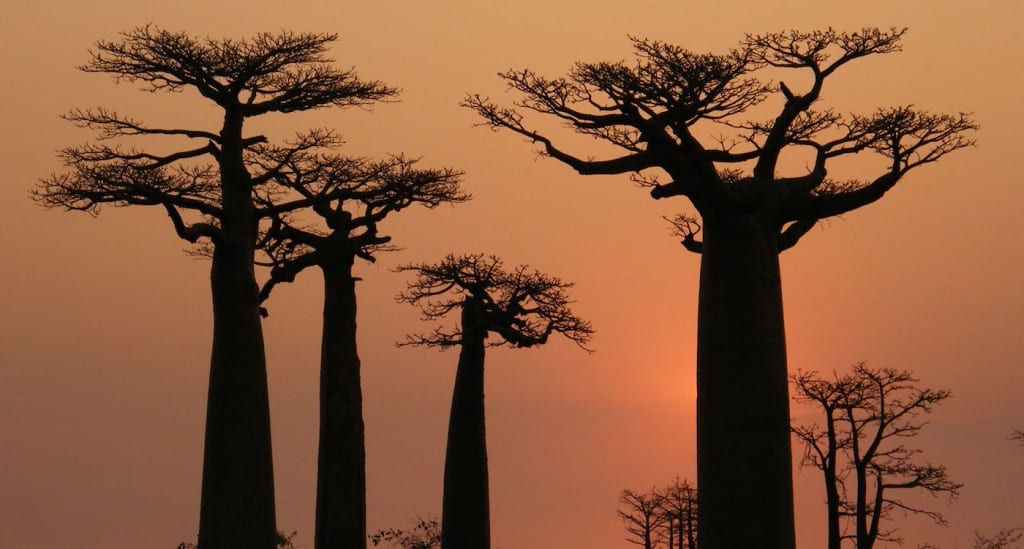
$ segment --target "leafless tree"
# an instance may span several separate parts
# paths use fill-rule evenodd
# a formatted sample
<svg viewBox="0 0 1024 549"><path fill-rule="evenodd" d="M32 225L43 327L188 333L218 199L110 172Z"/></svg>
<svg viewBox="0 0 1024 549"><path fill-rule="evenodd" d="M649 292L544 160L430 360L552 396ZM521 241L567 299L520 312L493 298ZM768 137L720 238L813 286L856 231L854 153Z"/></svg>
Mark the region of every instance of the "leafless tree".
<svg viewBox="0 0 1024 549"><path fill-rule="evenodd" d="M416 277L398 297L399 301L420 306L425 320L438 320L455 311L461 314L460 324L450 328L435 328L432 333L409 336L404 344L445 348L460 346L460 352L452 401L445 461L442 518L442 545L443 549L485 548L490 547L488 473L485 428L484 392L484 361L486 346L532 347L546 343L551 334L561 334L584 349L592 334L592 325L573 314L566 290L572 285L523 265L506 271L500 258L479 254L457 256L450 255L437 264L407 264L398 270L415 273Z"/></svg>
<svg viewBox="0 0 1024 549"><path fill-rule="evenodd" d="M832 30L748 35L735 50L722 54L701 54L659 41L633 38L636 62L578 62L564 77L548 78L527 69L499 73L518 97L514 107L502 106L481 95L468 95L463 104L481 115L484 125L513 132L540 146L540 152L584 175L630 174L657 199L684 196L698 212L702 227L691 223L682 244L701 255L697 372L698 472L702 542L709 547L794 548L788 384L778 253L792 246L820 220L876 202L910 171L974 143L968 135L977 127L967 114L932 114L907 106L880 109L871 114L846 116L819 104L827 78L857 59L900 51L904 30L867 28L851 34ZM601 159L573 153L530 122L528 114L552 117L577 133L603 140L620 149L622 154ZM878 153L886 165L875 177L862 181L838 181L827 176L830 160L859 153ZM778 167L784 151L805 151L813 158L805 173L784 176ZM773 86L756 77L762 72L799 72L809 85L796 92L783 82ZM746 121L745 112L772 96L780 100L776 117L766 121ZM746 516L745 528L735 528L735 516Z"/></svg>
<svg viewBox="0 0 1024 549"><path fill-rule="evenodd" d="M623 521L627 534L626 540L630 543L642 546L646 549L655 549L663 540L664 534L661 529L669 523L670 518L663 510L663 495L654 489L648 492L641 493L626 489L620 494L618 514Z"/></svg>
<svg viewBox="0 0 1024 549"><path fill-rule="evenodd" d="M123 33L115 41L99 40L82 71L109 74L119 81L138 83L147 92L191 91L220 110L219 129L156 127L106 108L72 110L64 116L69 122L96 131L96 142L63 149L59 155L67 171L43 179L32 194L42 205L98 214L102 206L155 206L165 211L181 239L207 246L212 257L211 280L214 321L198 544L206 549L226 547L273 548L276 542L272 460L265 360L254 264L261 219L311 206L316 200L306 198L269 205L259 203L256 197L286 169L284 163L273 162L268 155L284 158L331 143L330 132L313 131L282 147L268 147L266 136L245 134L245 121L260 115L367 104L391 97L396 91L377 82L358 79L354 71L336 69L327 52L336 35L286 32L259 34L247 39L203 39L146 25ZM168 137L196 143L167 148Z"/></svg>
<svg viewBox="0 0 1024 549"><path fill-rule="evenodd" d="M698 514L697 489L686 479L681 480L677 477L671 483L659 490L661 498L661 511L667 520L668 540L668 549L697 549L697 534Z"/></svg>
<svg viewBox="0 0 1024 549"><path fill-rule="evenodd" d="M857 549L872 549L877 541L900 541L894 528L882 527L894 510L925 516L941 525L947 524L942 514L907 502L900 496L908 490L955 498L963 485L950 479L944 466L921 460L921 450L909 447L904 440L917 436L927 423L921 416L931 413L934 407L951 396L950 391L919 388L911 372L885 368L874 369L858 362L848 374L824 378L816 372L802 372L793 376L796 402L814 405L824 413L825 425L797 425L792 431L805 446L803 463L821 470L826 488L829 526L829 548L839 548L843 539L852 539Z"/></svg>
<svg viewBox="0 0 1024 549"><path fill-rule="evenodd" d="M418 169L417 161L396 155L377 161L327 154L291 154L286 150L278 150L271 161L283 166L269 191L258 198L270 208L284 198L310 201L318 222L313 225L307 216L276 215L260 242L267 257L266 265L272 267L270 278L260 291L261 302L267 299L276 284L293 281L306 267L318 267L324 279L324 298L320 385L320 410L315 547L343 547L355 549L366 546L365 446L359 359L356 332L356 280L353 269L356 258L372 262L377 252L393 249L390 237L378 233L379 225L387 216L414 205L430 208L467 200L470 196L460 189L460 173L451 169Z"/></svg>

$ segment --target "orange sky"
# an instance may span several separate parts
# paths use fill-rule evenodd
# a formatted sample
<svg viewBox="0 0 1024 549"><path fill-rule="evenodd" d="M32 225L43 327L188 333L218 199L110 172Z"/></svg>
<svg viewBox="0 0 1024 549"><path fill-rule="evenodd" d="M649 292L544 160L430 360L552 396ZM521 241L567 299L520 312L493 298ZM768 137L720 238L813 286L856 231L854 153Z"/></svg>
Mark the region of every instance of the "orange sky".
<svg viewBox="0 0 1024 549"><path fill-rule="evenodd" d="M978 147L916 170L880 203L822 225L783 257L790 368L833 370L857 361L912 370L929 386L951 388L955 398L940 407L919 441L926 454L966 485L956 503L928 501L952 523L947 530L910 518L901 527L910 547L927 540L948 548L969 548L972 531L1024 525L1024 450L1005 438L1024 422L1021 328L1024 324L1023 187L1016 165L1024 114L1019 95L1024 87L1024 12L1016 1L962 2L722 2L658 1L382 2L36 2L5 8L6 30L0 36L5 194L0 213L7 240L0 278L0 548L168 548L196 534L210 329L207 263L189 258L160 210L105 210L99 218L44 210L28 201L28 188L59 166L52 151L90 138L56 117L71 107L109 106L149 122L212 128L220 122L192 94L151 96L74 69L94 41L146 22L220 38L283 29L339 32L338 63L403 89L402 101L368 110L328 111L267 118L254 128L278 139L312 125L337 128L353 154L400 152L464 170L473 202L431 212L403 211L383 227L405 251L382 257L378 265L360 267L360 334L367 430L370 529L404 526L439 513L444 441L456 354L392 347L406 333L422 329L415 309L392 302L404 279L388 269L402 262L440 259L446 252L484 251L575 281L576 310L598 329L592 357L561 340L538 350L494 350L488 355L487 403L494 546L506 548L625 548L615 511L618 492L665 484L675 476L694 478L694 356L698 257L681 250L660 217L686 209L683 200L656 203L622 177L580 177L511 134L488 132L457 102L470 90L508 101L496 71L524 67L559 76L576 60L620 60L631 53L627 34L665 40L699 51L728 49L746 33L797 29L909 26L902 53L864 60L831 79L823 99L840 111L870 112L875 106L909 104L936 111L971 111L982 126ZM266 322L279 528L298 531L298 547L312 547L320 306L320 277L310 272L292 286L276 290ZM797 475L797 530L802 548L824 545L823 491L809 469ZM879 165L869 161L851 165L849 176L872 176Z"/></svg>

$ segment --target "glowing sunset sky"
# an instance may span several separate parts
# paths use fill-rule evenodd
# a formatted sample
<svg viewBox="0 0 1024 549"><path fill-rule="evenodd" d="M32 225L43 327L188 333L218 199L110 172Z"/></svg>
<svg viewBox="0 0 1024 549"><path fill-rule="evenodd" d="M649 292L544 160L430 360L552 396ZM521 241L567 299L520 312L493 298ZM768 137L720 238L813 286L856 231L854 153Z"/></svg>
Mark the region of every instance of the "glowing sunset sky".
<svg viewBox="0 0 1024 549"><path fill-rule="evenodd" d="M392 300L407 278L390 270L402 262L438 260L449 252L490 252L575 282L575 310L597 329L592 356L561 340L535 350L489 350L486 381L493 546L504 548L626 548L616 510L619 491L664 485L675 476L695 478L694 393L698 256L685 252L660 217L690 210L683 199L656 202L624 177L581 177L510 133L490 133L459 102L468 91L511 102L497 71L528 66L549 77L564 74L573 62L630 58L629 35L659 39L699 51L725 52L748 33L789 29L908 27L903 52L860 60L829 79L822 100L839 111L869 113L879 106L907 104L938 112L970 111L981 126L978 146L914 171L879 203L820 225L782 258L790 369L842 370L855 361L914 371L926 386L953 390L916 443L965 486L958 501L923 500L951 522L945 530L921 518L897 519L909 547L928 540L946 549L970 547L971 532L1024 526L1024 450L1006 437L1024 424L1024 258L1024 186L1019 165L1024 112L1024 9L1018 1L807 2L575 1L468 2L227 1L133 2L26 2L4 9L5 31L1 34L4 183L0 218L6 239L0 293L0 548L171 548L197 531L211 315L207 262L188 257L161 209L105 209L99 218L42 209L27 198L37 179L60 169L53 150L92 138L57 117L73 107L107 106L155 125L216 129L221 121L195 94L144 94L107 76L78 72L93 42L145 23L204 36L239 37L281 29L340 33L333 53L339 64L402 89L401 101L367 110L326 110L260 119L248 130L281 140L306 127L331 127L345 136L347 154L422 156L423 165L459 168L475 200L453 208L402 211L380 226L404 250L360 266L359 323L367 435L369 529L406 526L440 512L443 455L456 353L393 347L394 342L423 327L415 309ZM298 532L297 547L312 548L321 296L320 276L312 272L275 291L264 327L267 343L279 529ZM798 542L804 549L825 546L824 493L815 470L796 474ZM843 164L844 176L871 178L885 168L876 157ZM584 157L593 140L566 139ZM798 421L814 417L806 409L792 409Z"/></svg>

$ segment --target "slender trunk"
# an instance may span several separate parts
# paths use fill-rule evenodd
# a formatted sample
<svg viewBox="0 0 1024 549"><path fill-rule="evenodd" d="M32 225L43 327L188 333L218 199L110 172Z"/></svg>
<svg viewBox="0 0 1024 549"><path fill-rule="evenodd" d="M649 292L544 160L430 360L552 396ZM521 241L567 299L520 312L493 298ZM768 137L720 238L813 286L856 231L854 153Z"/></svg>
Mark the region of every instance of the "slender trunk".
<svg viewBox="0 0 1024 549"><path fill-rule="evenodd" d="M697 549L696 533L696 529L694 525L694 515L692 511L687 512L687 523L686 532L688 547L688 549ZM680 540L680 545L679 549L683 549L682 544L682 540Z"/></svg>
<svg viewBox="0 0 1024 549"><path fill-rule="evenodd" d="M756 547L766 549L791 549L795 548L787 366L776 231L748 214L728 217L705 218L699 297L697 368L697 440L699 540L704 549L726 549Z"/></svg>
<svg viewBox="0 0 1024 549"><path fill-rule="evenodd" d="M200 549L273 549L276 545L276 526L268 393L263 338L258 303L258 291L253 266L257 225L246 173L241 160L241 117L228 114L223 132L221 175L223 214L221 221L223 237L215 243L211 271L211 284L214 327L207 410L200 512L199 545Z"/></svg>
<svg viewBox="0 0 1024 549"><path fill-rule="evenodd" d="M319 549L366 549L366 494L364 428L360 376L360 364L356 343L356 303L355 280L352 275L353 257L330 258L331 263L321 264L325 282L320 382L320 421L317 487L315 547Z"/></svg>
<svg viewBox="0 0 1024 549"><path fill-rule="evenodd" d="M840 510L839 483L837 469L838 445L832 408L828 409L826 422L827 426L827 439L828 449L824 470L827 498L828 542L828 549L841 549Z"/></svg>
<svg viewBox="0 0 1024 549"><path fill-rule="evenodd" d="M442 549L490 549L488 475L485 428L484 397L484 384L485 330L479 305L467 299L462 311L462 341L452 401L445 462L442 513Z"/></svg>
<svg viewBox="0 0 1024 549"><path fill-rule="evenodd" d="M869 541L867 514L868 516L867 501L867 481L866 466L861 462L855 464L856 479L857 485L856 489L857 493L856 498L856 521L857 549L870 549L871 545Z"/></svg>

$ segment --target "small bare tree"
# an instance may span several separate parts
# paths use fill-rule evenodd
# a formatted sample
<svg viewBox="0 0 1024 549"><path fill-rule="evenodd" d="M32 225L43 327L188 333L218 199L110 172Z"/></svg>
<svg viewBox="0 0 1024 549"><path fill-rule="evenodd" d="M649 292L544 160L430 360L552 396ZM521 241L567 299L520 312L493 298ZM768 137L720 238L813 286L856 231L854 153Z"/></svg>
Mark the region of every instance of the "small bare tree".
<svg viewBox="0 0 1024 549"><path fill-rule="evenodd" d="M793 427L793 433L805 446L803 462L822 471L827 497L830 549L839 548L844 538L853 540L857 549L872 549L877 541L900 541L894 528L886 528L882 525L897 510L925 516L941 525L947 524L942 514L906 502L899 494L911 490L955 498L963 485L950 479L944 466L920 460L921 450L908 447L903 440L916 436L927 423L921 416L931 413L934 407L951 396L950 391L920 388L911 372L885 368L876 369L858 362L850 373L825 379L816 372L801 372L793 376L796 402L814 405L824 413L825 425L799 425Z"/></svg>
<svg viewBox="0 0 1024 549"><path fill-rule="evenodd" d="M676 478L668 485L659 490L661 498L661 510L667 520L668 542L668 549L697 549L698 500L697 495L697 489L686 479Z"/></svg>
<svg viewBox="0 0 1024 549"><path fill-rule="evenodd" d="M460 353L453 393L445 461L442 518L442 545L444 549L485 548L490 546L488 478L484 402L484 360L486 346L532 347L546 343L551 334L559 333L585 349L593 331L590 323L579 318L568 308L571 303L566 292L571 284L521 265L507 272L498 257L473 254L458 256L450 255L436 265L423 263L402 266L397 270L416 273L416 277L398 297L399 301L420 306L425 320L438 320L457 310L461 313L461 323L451 328L435 328L431 334L409 336L404 344L448 348L459 345Z"/></svg>
<svg viewBox="0 0 1024 549"><path fill-rule="evenodd" d="M641 546L645 549L653 549L663 541L664 533L661 529L670 523L670 516L664 512L664 496L653 487L651 491L642 493L626 489L620 494L618 514L623 521L627 533L626 542Z"/></svg>

